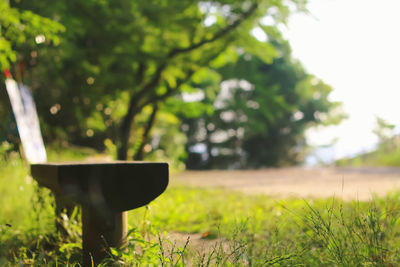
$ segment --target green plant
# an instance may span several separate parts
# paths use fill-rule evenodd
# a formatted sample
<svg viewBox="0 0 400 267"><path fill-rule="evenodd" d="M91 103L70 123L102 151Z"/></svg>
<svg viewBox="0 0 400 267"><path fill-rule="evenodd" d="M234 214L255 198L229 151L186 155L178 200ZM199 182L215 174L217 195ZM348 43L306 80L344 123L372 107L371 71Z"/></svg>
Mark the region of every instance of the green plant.
<svg viewBox="0 0 400 267"><path fill-rule="evenodd" d="M166 192L148 206L129 212L130 230L126 246L119 249L108 248L109 254L101 266L300 266L398 266L400 262L400 193L393 193L383 198L376 198L367 202L348 202L337 199L311 199L305 200L292 198L280 200L260 195L247 195L220 189L203 189L178 186L172 184ZM71 232L68 239L56 233L53 200L47 190L41 188L40 199L34 191L38 189L28 174L27 168L19 158L13 158L0 162L0 203L4 203L0 212L0 266L14 266L18 265L35 266L80 266L82 249L81 244L79 210L75 210L72 216L63 220L64 226ZM177 238L170 234L175 233L179 234Z"/></svg>

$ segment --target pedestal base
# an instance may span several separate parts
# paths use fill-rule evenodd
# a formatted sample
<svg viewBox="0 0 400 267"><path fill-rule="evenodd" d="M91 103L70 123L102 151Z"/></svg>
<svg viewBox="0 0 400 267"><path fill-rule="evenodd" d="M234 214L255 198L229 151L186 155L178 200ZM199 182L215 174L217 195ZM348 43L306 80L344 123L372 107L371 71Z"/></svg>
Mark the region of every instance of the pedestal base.
<svg viewBox="0 0 400 267"><path fill-rule="evenodd" d="M82 228L83 266L95 266L107 256L107 250L111 247L121 247L126 240L127 230L127 215L126 211L138 208L148 204L162 193L167 187L169 181L168 164L164 163L118 161L114 162L69 162L38 164L31 165L31 174L41 185L49 188L57 195L57 214L64 208L71 210L68 206L69 202L82 205Z"/></svg>
<svg viewBox="0 0 400 267"><path fill-rule="evenodd" d="M90 207L83 206L82 209L82 235L83 257L83 267L91 266L95 266L101 262L107 255L107 250L111 247L121 247L126 242L127 230L127 212L112 212L102 213Z"/></svg>

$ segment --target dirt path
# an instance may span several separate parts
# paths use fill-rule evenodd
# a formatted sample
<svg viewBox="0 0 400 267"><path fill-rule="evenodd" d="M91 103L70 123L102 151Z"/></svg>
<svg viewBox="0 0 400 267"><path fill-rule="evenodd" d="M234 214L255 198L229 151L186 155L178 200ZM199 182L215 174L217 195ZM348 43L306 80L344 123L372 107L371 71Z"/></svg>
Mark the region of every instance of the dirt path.
<svg viewBox="0 0 400 267"><path fill-rule="evenodd" d="M280 169L270 169L238 171L189 171L171 176L171 186L181 184L189 186L218 188L219 187L251 194L266 194L278 197L326 197L333 196L340 197L347 200L353 199L366 200L371 198L375 194L382 196L391 191L400 190L400 168L364 168L360 169L352 168L321 168L317 169L295 168L284 168Z"/></svg>

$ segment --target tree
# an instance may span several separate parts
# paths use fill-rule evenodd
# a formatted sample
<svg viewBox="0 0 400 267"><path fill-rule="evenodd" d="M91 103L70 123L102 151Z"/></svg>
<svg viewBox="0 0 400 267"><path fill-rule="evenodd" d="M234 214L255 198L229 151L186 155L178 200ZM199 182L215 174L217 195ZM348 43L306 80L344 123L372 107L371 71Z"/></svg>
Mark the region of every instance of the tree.
<svg viewBox="0 0 400 267"><path fill-rule="evenodd" d="M24 56L38 49L42 49L51 45L58 45L59 41L58 34L64 31L64 27L55 21L38 15L30 11L22 11L18 9L10 7L8 1L4 0L0 0L0 68L1 72L10 70L15 74L15 78L20 81L20 71L21 66L16 62ZM0 75L0 87L4 90L0 90L0 120L4 122L0 126L1 140L11 140L14 136L16 132L16 124L12 122L11 109L6 91L4 87L5 76Z"/></svg>
<svg viewBox="0 0 400 267"><path fill-rule="evenodd" d="M259 41L253 36L252 31L263 17L270 16L278 23L285 22L291 7L303 8L305 1L272 1L258 0L236 1L219 0L215 1L191 1L187 0L163 1L94 0L80 1L74 0L56 1L11 1L12 5L22 10L28 10L57 20L67 28L57 48L48 48L38 54L35 64L31 65L29 82L38 98L45 100L38 105L48 139L51 139L64 134L63 138L75 141L100 143L108 136L118 145L118 159L126 159L131 143L136 140L146 140L137 133L148 134L148 131L138 131L136 127L141 113L147 105L155 107L180 92L194 90L190 86L190 81L197 78L200 72L208 71L212 67L219 67L237 58L237 53L243 50L256 55L265 61L271 61L276 54L274 49L269 43ZM143 126L152 124L153 117L150 113ZM29 54L24 60L30 62Z"/></svg>
<svg viewBox="0 0 400 267"><path fill-rule="evenodd" d="M302 66L292 58L289 46L279 35L275 35L276 39L270 40L280 55L269 65L257 57L247 53L243 54L235 64L229 64L219 70L223 78L220 94L215 98L202 100L212 102L216 110L212 115L185 121L190 126L188 130L189 139L188 149L203 144L206 149L207 164L209 168L277 166L287 164L294 164L300 162L304 156L303 149L306 145L304 133L307 128L315 125L337 123L343 118L343 113L332 114L341 104L327 100L332 88L313 76L305 72Z"/></svg>
<svg viewBox="0 0 400 267"><path fill-rule="evenodd" d="M378 138L378 149L382 150L384 152L389 152L397 148L397 144L398 136L396 136L395 131L394 132L396 126L393 124L388 123L387 121L382 118L378 116L376 116L376 124L374 130L373 128L373 132Z"/></svg>
<svg viewBox="0 0 400 267"><path fill-rule="evenodd" d="M52 42L57 45L59 42L58 34L64 30L64 27L55 21L49 19L38 15L29 11L21 11L15 8L11 8L7 0L2 0L0 3L0 11L2 15L0 19L0 69L3 70L10 68L12 64L16 62L18 53L23 53L30 49L38 47L39 44Z"/></svg>

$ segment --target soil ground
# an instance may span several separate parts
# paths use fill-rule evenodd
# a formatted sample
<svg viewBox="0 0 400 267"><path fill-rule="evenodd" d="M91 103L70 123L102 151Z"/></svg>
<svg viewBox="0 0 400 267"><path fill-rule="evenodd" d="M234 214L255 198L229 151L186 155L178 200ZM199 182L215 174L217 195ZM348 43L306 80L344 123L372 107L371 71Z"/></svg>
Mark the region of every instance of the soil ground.
<svg viewBox="0 0 400 267"><path fill-rule="evenodd" d="M383 196L389 192L399 190L400 188L400 168L298 168L276 168L256 170L204 171L187 171L179 174L171 175L171 185L182 185L198 187L217 188L221 188L243 192L247 194L266 194L274 197L281 198L294 197L307 198L328 197L333 196L349 200L370 200L374 195Z"/></svg>

